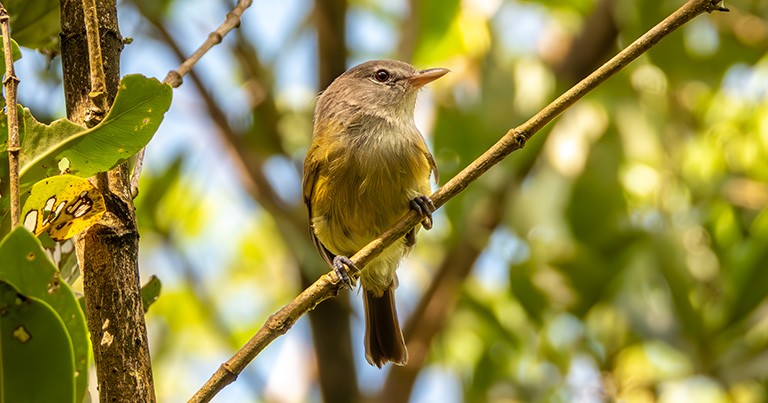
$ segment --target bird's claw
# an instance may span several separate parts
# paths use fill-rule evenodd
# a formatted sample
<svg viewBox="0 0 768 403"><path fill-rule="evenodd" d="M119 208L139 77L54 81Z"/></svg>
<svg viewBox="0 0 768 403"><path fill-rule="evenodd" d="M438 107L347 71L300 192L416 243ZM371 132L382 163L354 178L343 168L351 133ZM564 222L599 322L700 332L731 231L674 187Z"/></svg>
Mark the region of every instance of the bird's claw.
<svg viewBox="0 0 768 403"><path fill-rule="evenodd" d="M423 227L428 230L432 228L433 221L432 218L432 214L436 209L431 199L427 195L423 195L415 198L410 201L410 207L421 215L423 216L422 223Z"/></svg>
<svg viewBox="0 0 768 403"><path fill-rule="evenodd" d="M346 288L353 289L354 287L354 282L352 278L349 274L350 271L356 272L359 270L352 261L352 260L345 256L336 256L333 260L333 269L336 275L339 280Z"/></svg>

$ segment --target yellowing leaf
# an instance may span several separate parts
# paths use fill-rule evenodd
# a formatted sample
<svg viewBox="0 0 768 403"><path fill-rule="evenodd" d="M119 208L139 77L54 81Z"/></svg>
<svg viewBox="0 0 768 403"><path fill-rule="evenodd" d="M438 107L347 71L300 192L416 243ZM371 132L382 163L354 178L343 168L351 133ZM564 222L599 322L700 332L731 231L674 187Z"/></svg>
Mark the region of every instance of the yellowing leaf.
<svg viewBox="0 0 768 403"><path fill-rule="evenodd" d="M72 175L60 175L47 178L36 183L32 186L30 194L22 210L22 216L24 220L24 226L36 235L48 231L51 238L58 241L68 239L99 221L106 209L103 197L97 189L86 179Z"/></svg>

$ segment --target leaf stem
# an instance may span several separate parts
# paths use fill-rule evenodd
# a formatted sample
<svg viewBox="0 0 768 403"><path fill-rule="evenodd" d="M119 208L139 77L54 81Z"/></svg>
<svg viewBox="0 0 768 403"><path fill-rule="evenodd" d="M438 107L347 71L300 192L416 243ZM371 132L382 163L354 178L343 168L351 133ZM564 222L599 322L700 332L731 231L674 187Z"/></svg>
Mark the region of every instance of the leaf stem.
<svg viewBox="0 0 768 403"><path fill-rule="evenodd" d="M102 58L101 41L99 35L99 26L95 0L82 0L84 15L84 21L88 48L91 90L88 95L92 103L85 120L86 127L93 127L102 121L107 112L109 106L107 101L106 80Z"/></svg>
<svg viewBox="0 0 768 403"><path fill-rule="evenodd" d="M6 110L8 126L8 145L7 149L9 154L9 183L11 222L12 228L20 224L20 204L19 181L19 158L20 150L19 129L17 113L17 91L19 80L15 73L13 61L11 36L10 33L10 18L7 11L4 6L0 2L0 32L2 35L4 59L6 68L3 83L5 88L6 102Z"/></svg>

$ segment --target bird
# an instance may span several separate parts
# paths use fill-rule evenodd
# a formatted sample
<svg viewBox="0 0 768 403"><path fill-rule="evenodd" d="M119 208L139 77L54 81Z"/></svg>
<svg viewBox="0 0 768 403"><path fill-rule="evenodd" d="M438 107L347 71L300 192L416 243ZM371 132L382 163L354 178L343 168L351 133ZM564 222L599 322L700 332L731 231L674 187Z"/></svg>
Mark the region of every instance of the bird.
<svg viewBox="0 0 768 403"><path fill-rule="evenodd" d="M346 268L357 270L349 257L380 235L411 210L415 210L422 215L420 226L430 230L435 206L428 196L431 192L430 176L438 182L438 169L425 141L413 121L418 89L450 72L443 68L419 70L407 63L394 60L371 60L351 68L336 78L318 97L314 113L312 140L305 159L302 186L303 198L309 214L310 233L314 244L322 257L348 287L353 285ZM394 291L398 283L396 271L401 259L415 246L418 225L372 260L359 272L362 289L366 325L364 342L367 362L380 368L388 362L404 366L408 360L408 353L396 312Z"/></svg>

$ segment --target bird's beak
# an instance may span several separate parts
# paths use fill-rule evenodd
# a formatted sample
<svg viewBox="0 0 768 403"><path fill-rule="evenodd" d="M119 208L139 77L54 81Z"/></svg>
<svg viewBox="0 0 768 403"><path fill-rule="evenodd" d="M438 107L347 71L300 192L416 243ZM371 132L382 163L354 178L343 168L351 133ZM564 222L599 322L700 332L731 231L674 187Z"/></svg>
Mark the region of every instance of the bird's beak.
<svg viewBox="0 0 768 403"><path fill-rule="evenodd" d="M441 77L449 72L450 70L443 68L433 68L431 69L423 70L408 78L408 82L415 88L420 88L429 83Z"/></svg>

